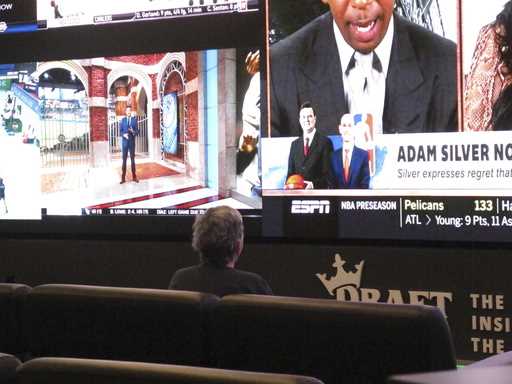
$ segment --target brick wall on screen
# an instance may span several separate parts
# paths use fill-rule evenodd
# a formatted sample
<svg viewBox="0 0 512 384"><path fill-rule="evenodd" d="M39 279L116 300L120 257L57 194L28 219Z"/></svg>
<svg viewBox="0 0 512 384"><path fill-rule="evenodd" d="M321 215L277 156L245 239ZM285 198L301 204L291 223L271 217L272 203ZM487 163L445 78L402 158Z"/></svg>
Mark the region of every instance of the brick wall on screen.
<svg viewBox="0 0 512 384"><path fill-rule="evenodd" d="M91 141L104 141L108 140L108 132L107 127L108 123L107 118L107 112L106 108L100 107L91 107L89 111L92 130L91 137Z"/></svg>
<svg viewBox="0 0 512 384"><path fill-rule="evenodd" d="M160 111L158 108L154 108L153 110L152 108L153 129L153 137L156 138L160 138L161 134L160 136Z"/></svg>
<svg viewBox="0 0 512 384"><path fill-rule="evenodd" d="M186 100L188 111L188 141L198 141L198 92L196 91L186 95ZM192 52L187 52L186 55L187 65L186 78L188 83L194 80L198 81L197 80L198 74L200 53L196 51Z"/></svg>
<svg viewBox="0 0 512 384"><path fill-rule="evenodd" d="M107 107L101 107L91 106L89 111L91 128L91 141L108 141L108 126ZM107 99L108 95L107 82L107 78L110 71L106 68L95 66L87 67L86 70L89 76L89 96L94 97Z"/></svg>
<svg viewBox="0 0 512 384"><path fill-rule="evenodd" d="M89 70L90 88L89 97L107 97L108 93L107 86L107 78L110 71L102 67L94 66L88 68Z"/></svg>
<svg viewBox="0 0 512 384"><path fill-rule="evenodd" d="M199 52L195 51L191 52L187 52L186 55L186 65L187 63L186 78L187 82L197 78L198 74L198 72Z"/></svg>
<svg viewBox="0 0 512 384"><path fill-rule="evenodd" d="M188 141L198 141L198 91L186 96L187 100L188 112Z"/></svg>
<svg viewBox="0 0 512 384"><path fill-rule="evenodd" d="M124 56L106 57L106 60L114 61L131 63L143 65L153 65L158 63L162 60L166 53L158 53L156 54L139 55L133 56Z"/></svg>

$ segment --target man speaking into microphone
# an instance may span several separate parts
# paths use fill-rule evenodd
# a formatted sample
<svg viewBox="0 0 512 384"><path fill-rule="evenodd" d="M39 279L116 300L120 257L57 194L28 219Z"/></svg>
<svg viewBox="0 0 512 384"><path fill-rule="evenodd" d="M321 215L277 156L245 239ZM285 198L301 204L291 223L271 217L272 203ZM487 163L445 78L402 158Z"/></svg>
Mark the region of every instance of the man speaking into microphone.
<svg viewBox="0 0 512 384"><path fill-rule="evenodd" d="M137 123L137 118L131 114L131 108L126 106L126 116L121 120L120 125L120 134L122 138L122 176L120 184L125 183L126 171L126 166L128 154L130 155L132 178L133 181L137 183L139 182L136 175L135 154L135 137L138 135L139 131Z"/></svg>

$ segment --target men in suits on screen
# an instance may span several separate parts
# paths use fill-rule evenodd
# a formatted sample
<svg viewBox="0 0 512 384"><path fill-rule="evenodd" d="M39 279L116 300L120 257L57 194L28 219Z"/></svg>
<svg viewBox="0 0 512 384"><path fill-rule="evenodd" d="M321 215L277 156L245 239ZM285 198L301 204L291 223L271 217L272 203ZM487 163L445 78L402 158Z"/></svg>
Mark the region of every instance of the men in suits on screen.
<svg viewBox="0 0 512 384"><path fill-rule="evenodd" d="M370 181L369 159L367 151L355 146L355 129L353 115L349 114L345 114L342 118L339 127L339 132L342 137L342 147L332 153L331 159L332 173L332 177L329 182L330 187L336 189L368 189Z"/></svg>
<svg viewBox="0 0 512 384"><path fill-rule="evenodd" d="M120 123L120 134L122 138L122 173L121 184L125 183L126 179L126 169L128 153L130 156L131 168L132 176L132 180L137 183L139 182L136 175L135 152L135 139L139 132L137 121L137 118L131 114L131 108L126 106L126 116L124 116Z"/></svg>
<svg viewBox="0 0 512 384"><path fill-rule="evenodd" d="M328 181L330 177L330 168L329 161L332 150L332 144L330 140L319 132L316 127L316 115L310 103L306 102L300 107L299 118L299 122L302 129L302 135L292 142L289 155L287 180L289 176L296 174L302 175L305 181L307 189L324 189L328 187Z"/></svg>
<svg viewBox="0 0 512 384"><path fill-rule="evenodd" d="M300 134L300 127L296 121L298 104L306 100L310 100L316 113L319 130L326 135L336 134L339 120L346 113L371 113L374 117L375 133L404 133L457 131L456 60L456 44L407 20L393 12L394 0L321 0L331 8L329 12L317 18L296 32L272 46L270 52L270 92L272 136L294 136Z"/></svg>

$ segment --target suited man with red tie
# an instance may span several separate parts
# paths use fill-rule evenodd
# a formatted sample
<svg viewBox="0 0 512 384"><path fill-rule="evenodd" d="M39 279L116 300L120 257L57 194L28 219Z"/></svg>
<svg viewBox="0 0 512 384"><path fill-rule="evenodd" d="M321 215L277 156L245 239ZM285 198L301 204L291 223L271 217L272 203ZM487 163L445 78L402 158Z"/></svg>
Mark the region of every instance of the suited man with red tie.
<svg viewBox="0 0 512 384"><path fill-rule="evenodd" d="M330 158L332 151L332 142L316 130L316 116L310 102L306 102L301 105L299 113L299 120L302 130L302 135L292 142L289 155L287 179L290 175L298 174L303 176L308 189L327 189L330 177Z"/></svg>
<svg viewBox="0 0 512 384"><path fill-rule="evenodd" d="M354 119L352 114L346 114L342 116L340 124L338 128L342 138L342 147L332 153L331 159L332 173L332 177L329 182L329 187L337 189L368 189L370 180L369 159L367 151L355 146L355 138L354 129L358 129L354 125Z"/></svg>

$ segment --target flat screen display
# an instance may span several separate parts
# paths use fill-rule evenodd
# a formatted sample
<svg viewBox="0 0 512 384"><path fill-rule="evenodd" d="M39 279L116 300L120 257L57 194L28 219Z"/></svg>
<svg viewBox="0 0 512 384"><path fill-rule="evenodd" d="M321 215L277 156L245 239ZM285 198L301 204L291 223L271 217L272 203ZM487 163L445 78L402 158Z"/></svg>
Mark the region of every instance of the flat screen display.
<svg viewBox="0 0 512 384"><path fill-rule="evenodd" d="M264 22L258 1L154 1L130 2L91 2L86 4L72 1L37 1L39 26L46 27L33 34L7 34L1 37L7 52L0 65L0 226L4 233L20 234L33 233L104 235L158 235L187 236L194 216L215 205L228 205L239 209L249 222L249 234L258 234L261 221L261 178L258 136L251 134L260 130L261 87L260 65L265 66ZM148 21L144 23L121 23L114 26L94 19L99 15L112 15L112 21L131 21L139 18L119 16L139 13Z"/></svg>
<svg viewBox="0 0 512 384"><path fill-rule="evenodd" d="M352 2L305 3L306 10L293 7L293 2L269 0L269 122L262 145L262 167L264 198L264 235L295 238L388 239L492 241L509 241L512 194L512 119L509 113L511 76L507 30L512 29L507 23L512 7L509 1L491 0L482 11L481 4L468 1L448 0L440 2L408 1L375 1L357 5Z"/></svg>
<svg viewBox="0 0 512 384"><path fill-rule="evenodd" d="M233 14L252 13L260 11L260 0L138 0L112 1L92 0L85 2L70 0L25 0L21 1L3 0L0 3L0 33L10 33L31 32L50 28L73 27L87 25L97 25L137 21L171 19L224 14Z"/></svg>
<svg viewBox="0 0 512 384"><path fill-rule="evenodd" d="M253 12L259 10L259 0L138 0L112 1L92 0L85 2L69 0L37 0L37 19L41 25L51 28L82 25L99 24L175 18L179 18L228 13L236 13Z"/></svg>

